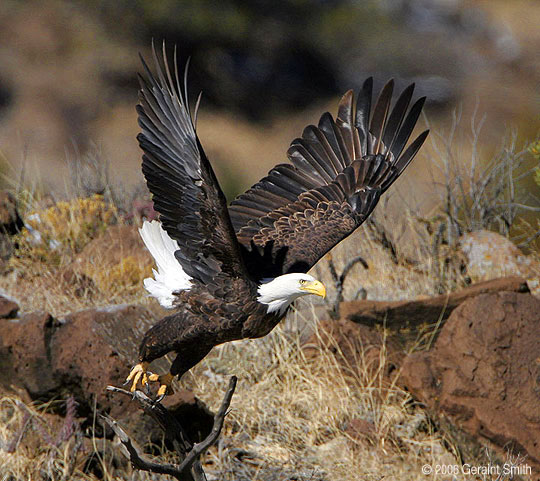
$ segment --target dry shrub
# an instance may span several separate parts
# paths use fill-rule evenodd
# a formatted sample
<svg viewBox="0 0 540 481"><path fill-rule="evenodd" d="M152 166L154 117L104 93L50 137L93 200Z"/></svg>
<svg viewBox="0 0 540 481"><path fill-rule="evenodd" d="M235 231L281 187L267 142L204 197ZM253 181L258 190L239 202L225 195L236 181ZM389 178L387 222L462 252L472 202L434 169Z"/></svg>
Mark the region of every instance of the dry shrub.
<svg viewBox="0 0 540 481"><path fill-rule="evenodd" d="M76 404L73 398L69 398L66 402L66 414L64 420L51 424L51 419L45 417L45 412L50 408L50 404L45 404L38 407L25 404L17 398L7 396L0 399L0 453L0 473L7 479L19 480L28 479L47 479L53 481L67 481L71 479L89 479L81 472L86 454L83 445L83 436L75 417L76 413Z"/></svg>
<svg viewBox="0 0 540 481"><path fill-rule="evenodd" d="M519 147L516 132L511 132L501 139L501 144L493 148L491 153L481 147L482 127L486 117L478 119L476 110L471 119L468 132L462 125L461 109L454 113L452 126L448 132L432 131L427 149L430 149L430 164L433 168L432 175L434 187L430 195L438 199L429 213L422 213L416 208L410 208L411 225L415 232L414 237L424 240L423 257L430 260L433 278L438 280L437 292L446 292L462 286L466 280L462 270L463 264L459 254L459 241L463 234L483 230L490 230L510 238L521 248L539 249L535 241L540 235L540 224L527 220L530 213L540 212L540 197L527 184L535 170L531 163L539 160L537 154L540 139Z"/></svg>
<svg viewBox="0 0 540 481"><path fill-rule="evenodd" d="M117 222L117 212L115 207L104 200L103 196L97 194L87 198L78 198L68 201L60 201L48 208L34 211L27 215L26 220L27 228L15 239L18 246L16 253L12 261L12 266L23 271L29 270L44 269L43 264L50 266L58 266L66 259L80 251L87 243L105 231L107 227Z"/></svg>
<svg viewBox="0 0 540 481"><path fill-rule="evenodd" d="M9 273L0 278L0 286L18 299L25 299L23 310L45 310L55 315L95 306L113 303L137 302L148 303L142 281L151 274L152 263L144 257L115 251L115 256L94 255L84 265L82 271L74 261L79 253L94 240L104 235L111 226L124 222L115 206L97 194L90 197L58 202L46 208L39 208L39 202L34 202L34 207L26 216L27 227L14 240L16 249L8 264ZM144 252L144 245L140 241L140 251Z"/></svg>
<svg viewBox="0 0 540 481"><path fill-rule="evenodd" d="M85 268L85 272L95 283L97 288L101 293L106 294L110 302L126 302L127 297L134 296L140 297L142 290L143 280L152 275L152 265L144 262L134 256L127 256L118 263L112 266L95 263Z"/></svg>

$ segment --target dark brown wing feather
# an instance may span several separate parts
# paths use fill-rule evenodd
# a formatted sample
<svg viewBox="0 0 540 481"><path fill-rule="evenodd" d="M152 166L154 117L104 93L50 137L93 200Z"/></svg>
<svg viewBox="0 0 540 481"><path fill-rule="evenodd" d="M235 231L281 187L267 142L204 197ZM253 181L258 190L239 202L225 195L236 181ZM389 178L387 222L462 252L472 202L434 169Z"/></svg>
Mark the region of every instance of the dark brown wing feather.
<svg viewBox="0 0 540 481"><path fill-rule="evenodd" d="M398 177L414 157L426 138L428 131L422 133L403 151L420 114L425 98L421 98L408 111L414 88L414 84L405 89L391 110L393 81L388 82L380 93L370 118L372 95L372 79L367 79L360 93L355 108L353 91L348 91L341 100L336 121L328 112L322 116L317 127L310 124L304 131L302 137L294 140L287 153L292 164L282 164L271 170L267 176L233 201L229 209L238 239L245 249L244 254L251 276L271 277L288 272L306 272L337 243L351 233L369 216L381 195Z"/></svg>
<svg viewBox="0 0 540 481"><path fill-rule="evenodd" d="M171 76L163 47L163 68L153 48L156 76L143 61L147 76L140 77L141 85L137 110L141 132L137 137L144 153L142 169L153 198L155 210L160 213L160 221L170 237L178 242L179 248L175 255L187 274L195 280L210 286L217 275L223 274L235 277L246 275L237 240L229 216L226 201L210 164L198 140L188 107L185 89L183 93L177 75L176 54L175 59L175 77Z"/></svg>

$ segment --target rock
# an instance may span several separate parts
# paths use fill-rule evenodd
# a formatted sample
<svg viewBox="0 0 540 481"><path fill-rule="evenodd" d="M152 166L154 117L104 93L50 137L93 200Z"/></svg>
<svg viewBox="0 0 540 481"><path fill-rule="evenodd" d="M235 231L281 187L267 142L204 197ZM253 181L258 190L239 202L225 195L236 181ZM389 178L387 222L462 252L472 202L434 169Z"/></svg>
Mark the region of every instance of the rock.
<svg viewBox="0 0 540 481"><path fill-rule="evenodd" d="M32 399L47 401L55 397L65 398L72 393L79 404L79 411L82 416L92 412L95 400L99 409L105 412L123 414L124 405L130 401L116 395L113 401L111 394L105 391L107 384L121 385L136 358L139 340L146 329L153 324L154 319L145 308L133 306L121 306L107 309L91 309L73 314L60 321L45 313L32 313L12 321L0 322L0 347L2 367L0 381L5 385L23 386Z"/></svg>
<svg viewBox="0 0 540 481"><path fill-rule="evenodd" d="M474 284L460 291L424 299L405 301L379 301L361 300L344 302L339 306L342 318L370 326L378 325L387 327L408 328L439 320L443 321L447 319L455 308L467 299L475 297L480 294L503 291L524 292L529 292L526 279L517 277L507 277Z"/></svg>
<svg viewBox="0 0 540 481"><path fill-rule="evenodd" d="M19 305L15 301L4 296L0 295L0 319L7 319L16 317L19 310Z"/></svg>
<svg viewBox="0 0 540 481"><path fill-rule="evenodd" d="M108 385L121 386L137 358L139 343L144 333L155 321L150 312L141 306L120 305L102 309L89 309L72 314L61 320L57 320L47 313L33 313L14 320L3 320L0 324L0 385L7 389L23 388L29 400L49 401L55 399L65 399L72 394L77 402L77 416L83 417L82 430L94 426L94 408L101 413L107 413L124 425L137 442L144 446L149 442L159 446L164 435L151 419L146 417L136 404L127 396L106 391ZM213 414L191 392L183 390L165 399L163 403L179 420L189 436L198 442L209 434L213 425ZM161 372L168 370L168 363L162 360L152 364L152 371ZM98 423L94 434L98 436L106 434Z"/></svg>
<svg viewBox="0 0 540 481"><path fill-rule="evenodd" d="M24 316L19 319L0 322L0 382L6 389L15 386L22 386L33 399L46 396L58 387L60 380L55 377L51 368L50 341L55 331L60 327L60 323L47 313L32 313Z"/></svg>
<svg viewBox="0 0 540 481"><path fill-rule="evenodd" d="M475 281L482 281L497 278L503 276L519 276L527 278L538 278L540 274L540 262L532 257L524 255L518 247L505 237L497 233L485 230L481 230L463 235L460 239L460 247L466 259L467 275Z"/></svg>
<svg viewBox="0 0 540 481"><path fill-rule="evenodd" d="M375 444L377 439L377 433L376 428L373 422L360 418L353 418L348 424L344 432L352 439L357 442L364 443Z"/></svg>
<svg viewBox="0 0 540 481"><path fill-rule="evenodd" d="M527 456L526 462L533 466L533 471L540 472L540 347L539 337L540 317L540 300L527 293L509 292L500 292L480 295L467 300L451 313L431 351L413 353L403 362L401 382L415 397L426 405L437 420L451 432L459 445L465 450L466 441L474 441L467 450L472 457L477 450L478 444L487 444L498 452L503 460L509 447L515 455Z"/></svg>
<svg viewBox="0 0 540 481"><path fill-rule="evenodd" d="M66 317L61 328L57 330L51 338L49 347L51 368L55 378L61 382L59 389L73 394L79 403L81 413L87 415L92 412L94 400L98 409L115 417L122 416L130 404L129 398L105 391L108 385L121 386L136 357L139 335L136 327L142 323L150 326L153 322L150 315L144 308L133 306L123 306L115 310L91 309L75 313ZM124 334L117 337L111 334L114 328Z"/></svg>

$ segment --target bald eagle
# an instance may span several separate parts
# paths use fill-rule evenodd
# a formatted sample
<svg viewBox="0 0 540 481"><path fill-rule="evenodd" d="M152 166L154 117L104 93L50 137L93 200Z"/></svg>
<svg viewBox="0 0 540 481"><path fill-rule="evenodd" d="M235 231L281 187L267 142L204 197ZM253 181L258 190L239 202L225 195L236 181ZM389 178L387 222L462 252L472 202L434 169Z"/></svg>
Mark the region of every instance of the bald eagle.
<svg viewBox="0 0 540 481"><path fill-rule="evenodd" d="M355 105L353 91L342 96L335 121L330 113L324 113L317 126L308 125L300 138L293 140L287 152L290 162L277 165L263 179L228 204L196 132L197 106L192 117L187 100L186 74L181 85L175 55L174 70L170 69L164 49L162 59L153 51L155 75L142 58L145 75L139 76L141 85L137 110L140 129L138 140L143 153L142 169L160 221L145 222L140 231L142 239L155 260L154 278L144 279L145 287L164 307L174 309L174 313L164 318L146 332L140 347L139 361L126 380L133 391L151 381L159 382L158 399L173 391L170 385L175 376L180 377L205 357L214 346L230 341L265 336L281 321L294 299L310 294L325 297L325 286L306 272L339 242L358 228L372 212L379 199L410 163L426 139L428 131L423 132L405 149L426 98L419 98L409 110L415 84L406 88L391 107L393 80L385 85L372 109L372 78L365 80ZM148 372L149 363L170 352L177 353L169 372L159 375Z"/></svg>

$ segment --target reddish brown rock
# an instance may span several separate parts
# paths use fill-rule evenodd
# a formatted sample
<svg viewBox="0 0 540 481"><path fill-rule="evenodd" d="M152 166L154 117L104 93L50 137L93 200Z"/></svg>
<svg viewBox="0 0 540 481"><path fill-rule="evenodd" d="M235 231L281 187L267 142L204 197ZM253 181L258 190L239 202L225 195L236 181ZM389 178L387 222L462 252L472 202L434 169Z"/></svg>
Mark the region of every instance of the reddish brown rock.
<svg viewBox="0 0 540 481"><path fill-rule="evenodd" d="M358 418L353 418L348 424L344 432L353 440L360 443L364 443L375 444L377 437L376 427L373 422L364 419Z"/></svg>
<svg viewBox="0 0 540 481"><path fill-rule="evenodd" d="M90 309L72 314L60 321L45 313L33 313L14 320L3 320L0 324L0 385L7 389L18 390L22 388L30 399L45 401L63 399L73 395L77 403L77 416L82 416L84 426L94 425L94 408L101 413L108 413L128 428L140 444L151 443L161 445L162 433L152 420L146 417L135 403L127 396L106 391L108 385L121 386L137 358L138 346L143 334L155 321L150 312L141 306L120 305L101 309ZM188 391L182 391L165 399L164 404L179 420L189 436L198 441L210 433L213 423L213 415L200 400ZM166 362L156 362L151 368L157 372L164 372L168 367ZM96 435L102 435L98 422Z"/></svg>
<svg viewBox="0 0 540 481"><path fill-rule="evenodd" d="M61 380L61 389L74 395L81 405L81 409L87 412L91 410L94 399L99 410L109 412L114 416L122 414L130 400L119 396L114 396L106 390L107 385L121 385L130 367L130 363L128 359L120 355L115 342L107 342L104 338L100 323L110 318L110 313L93 310L87 310L70 315L65 320L65 324L55 334L50 342L51 365L55 378ZM124 316L129 314L122 312Z"/></svg>
<svg viewBox="0 0 540 481"><path fill-rule="evenodd" d="M456 292L420 300L402 301L375 301L363 300L344 302L340 305L341 317L354 322L371 326L378 325L389 327L409 328L423 324L447 319L455 308L468 299L487 293L506 291L519 292L529 292L525 278L515 277L507 277L478 283Z"/></svg>
<svg viewBox="0 0 540 481"><path fill-rule="evenodd" d="M405 360L402 369L402 383L418 399L422 401L443 424L451 423L471 438L487 444L499 451L503 460L509 447L516 454L527 456L527 463L535 466L535 473L540 471L540 300L531 295L513 292L502 292L477 296L464 302L452 313L431 350L412 354Z"/></svg>
<svg viewBox="0 0 540 481"><path fill-rule="evenodd" d="M103 411L122 414L124 405L130 401L117 395L113 400L111 394L105 391L107 384L121 385L137 355L138 344L143 332L154 323L153 317L145 308L133 306L118 306L104 309L92 309L75 313L60 321L45 313L33 313L12 321L6 320L0 323L0 357L1 361L0 382L5 386L22 386L33 399L49 400L55 397L64 398L73 394L79 404L80 414L85 415L92 411L94 403Z"/></svg>
<svg viewBox="0 0 540 481"><path fill-rule="evenodd" d="M0 322L0 382L4 387L21 386L29 393L32 398L37 398L54 391L58 384L51 369L50 340L61 324L47 313L33 313L14 320L7 320Z"/></svg>
<svg viewBox="0 0 540 481"><path fill-rule="evenodd" d="M0 318L6 319L15 318L19 310L19 305L14 301L0 295Z"/></svg>

